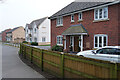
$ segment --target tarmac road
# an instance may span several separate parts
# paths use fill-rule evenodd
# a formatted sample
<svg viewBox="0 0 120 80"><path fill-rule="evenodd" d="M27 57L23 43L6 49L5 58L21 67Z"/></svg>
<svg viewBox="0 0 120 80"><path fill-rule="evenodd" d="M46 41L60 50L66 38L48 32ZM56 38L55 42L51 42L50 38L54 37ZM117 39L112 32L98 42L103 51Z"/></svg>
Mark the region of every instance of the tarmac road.
<svg viewBox="0 0 120 80"><path fill-rule="evenodd" d="M4 45L0 43L0 48L2 45L2 78L44 78L44 76L43 76L31 68L29 67L21 61L18 55L18 50L20 49L17 48L5 45Z"/></svg>

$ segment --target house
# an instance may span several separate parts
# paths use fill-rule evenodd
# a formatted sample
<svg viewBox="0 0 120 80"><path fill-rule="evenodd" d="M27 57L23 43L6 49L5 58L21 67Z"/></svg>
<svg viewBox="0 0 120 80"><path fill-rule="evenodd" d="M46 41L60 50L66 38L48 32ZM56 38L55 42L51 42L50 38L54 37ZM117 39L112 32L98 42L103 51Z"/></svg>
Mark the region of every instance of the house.
<svg viewBox="0 0 120 80"><path fill-rule="evenodd" d="M115 0L117 1L107 2L73 2L56 13L54 14L50 17L49 18L51 21L51 47L57 44L64 47L64 51L68 52L71 51L76 52L91 49L96 48L100 48L106 46L120 46L120 8L120 1Z"/></svg>
<svg viewBox="0 0 120 80"><path fill-rule="evenodd" d="M28 42L38 42L38 45L43 45L50 44L50 30L51 32L50 27L50 19L49 21L48 17L46 17L36 20L32 21L30 24L26 24L25 31L25 40Z"/></svg>
<svg viewBox="0 0 120 80"><path fill-rule="evenodd" d="M14 28L6 33L8 35L6 37L7 41L11 42L12 43L20 43L25 40L25 34L24 27L21 26L19 27Z"/></svg>
<svg viewBox="0 0 120 80"><path fill-rule="evenodd" d="M1 36L2 42L6 42L7 40L6 41L6 36L7 34L6 33L12 29L7 29L1 32Z"/></svg>

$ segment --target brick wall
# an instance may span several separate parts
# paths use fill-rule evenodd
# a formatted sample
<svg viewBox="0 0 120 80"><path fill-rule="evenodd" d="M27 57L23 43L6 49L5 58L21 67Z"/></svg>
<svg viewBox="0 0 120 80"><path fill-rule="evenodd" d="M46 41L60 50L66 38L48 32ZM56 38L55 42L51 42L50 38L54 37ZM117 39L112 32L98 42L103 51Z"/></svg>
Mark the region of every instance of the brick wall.
<svg viewBox="0 0 120 80"><path fill-rule="evenodd" d="M120 29L118 32L118 8L120 5L116 4L117 5L112 5L108 7L108 14L109 14L108 16L109 20L105 21L97 22L93 22L94 20L94 10L86 11L82 13L83 20L84 21L78 22L78 14L74 14L74 18L75 22L73 23L71 23L71 15L69 16L63 17L63 26L60 27L56 27L56 19L51 20L51 46L55 45L56 43L56 37L57 35L61 35L66 29L72 25L78 24L82 23L80 24L84 24L82 25L87 29L89 36L84 36L84 48L86 47L86 43L89 42L90 44L90 48L93 48L94 46L94 35L97 34L107 34L108 36L108 45L113 46L117 46L118 44L118 39L120 42L120 39L117 38L120 38L120 36L117 34L120 34ZM120 21L119 22L120 24Z"/></svg>
<svg viewBox="0 0 120 80"><path fill-rule="evenodd" d="M6 33L12 29L8 29L2 32L2 41L5 42L6 40L6 36L7 34Z"/></svg>

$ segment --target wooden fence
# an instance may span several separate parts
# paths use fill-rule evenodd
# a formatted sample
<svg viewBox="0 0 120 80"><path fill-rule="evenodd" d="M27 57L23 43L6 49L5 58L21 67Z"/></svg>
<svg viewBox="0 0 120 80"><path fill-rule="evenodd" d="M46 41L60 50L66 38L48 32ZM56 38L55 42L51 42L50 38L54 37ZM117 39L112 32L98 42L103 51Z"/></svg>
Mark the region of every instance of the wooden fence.
<svg viewBox="0 0 120 80"><path fill-rule="evenodd" d="M37 66L41 68L42 71L46 71L60 78L94 78L98 79L105 78L115 78L120 79L120 64L116 63L111 63L107 61L103 61L99 60L91 59L78 56L75 56L67 54L62 54L58 52L49 51L36 48L31 47L26 45L21 44L20 47L20 53L24 58L28 60L32 63L37 65Z"/></svg>

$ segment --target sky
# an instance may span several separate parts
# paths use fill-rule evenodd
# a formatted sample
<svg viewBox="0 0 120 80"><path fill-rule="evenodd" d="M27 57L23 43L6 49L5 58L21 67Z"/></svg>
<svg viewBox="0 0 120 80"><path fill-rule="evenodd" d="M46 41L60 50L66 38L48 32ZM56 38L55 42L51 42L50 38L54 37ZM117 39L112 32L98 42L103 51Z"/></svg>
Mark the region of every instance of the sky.
<svg viewBox="0 0 120 80"><path fill-rule="evenodd" d="M48 16L48 17L52 15L61 9L69 4L75 0L4 0L4 2L0 3L0 31L4 31L3 30L16 27L21 26L25 27L26 23L29 23L33 21L34 20L42 18Z"/></svg>

